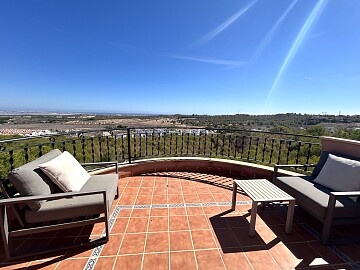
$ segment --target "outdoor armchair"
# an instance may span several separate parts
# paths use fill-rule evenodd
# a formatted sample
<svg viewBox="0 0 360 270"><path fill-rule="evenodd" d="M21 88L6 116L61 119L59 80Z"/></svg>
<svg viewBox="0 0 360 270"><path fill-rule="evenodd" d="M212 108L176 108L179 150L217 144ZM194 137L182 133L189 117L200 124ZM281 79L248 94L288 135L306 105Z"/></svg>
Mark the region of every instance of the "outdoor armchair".
<svg viewBox="0 0 360 270"><path fill-rule="evenodd" d="M344 224L355 224L360 222L360 204L357 199L360 194L360 141L349 140L329 137L322 137L322 152L319 160L310 176L279 176L279 169L289 167L310 167L314 165L275 165L273 179L273 183L292 196L296 199L296 204L304 209L318 220L323 223L323 228L321 234L321 240L324 244L329 243L330 235L332 226ZM346 162L350 164L342 164L341 162Z"/></svg>
<svg viewBox="0 0 360 270"><path fill-rule="evenodd" d="M55 149L41 157L20 167L14 171L9 173L8 179L1 181L1 189L6 198L0 200L0 215L1 235L4 245L5 253L8 258L13 257L20 257L56 251L90 244L98 244L107 242L109 238L108 217L114 197L118 195L118 162L110 162L88 163L83 166L115 166L115 173L99 175L89 175L90 177L79 191L63 192L51 182L48 178L39 168L39 164L50 161L62 154L60 150ZM55 246L45 250L39 250L26 254L18 254L13 239L17 237L34 234L78 227L95 224L96 223L104 223L104 233L94 240L85 239L82 243L71 244L63 246ZM16 226L16 222L11 218L15 215L20 226Z"/></svg>

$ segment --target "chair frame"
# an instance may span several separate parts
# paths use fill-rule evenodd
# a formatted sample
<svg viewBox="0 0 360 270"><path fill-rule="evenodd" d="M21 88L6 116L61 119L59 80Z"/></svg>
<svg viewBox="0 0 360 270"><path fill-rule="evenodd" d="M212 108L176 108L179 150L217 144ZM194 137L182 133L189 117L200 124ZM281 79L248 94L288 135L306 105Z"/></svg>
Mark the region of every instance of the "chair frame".
<svg viewBox="0 0 360 270"><path fill-rule="evenodd" d="M54 252L76 247L90 245L107 243L109 239L109 226L108 221L109 217L106 194L106 190L57 193L44 196L31 196L11 198L10 197L1 181L0 186L6 198L1 200L0 201L0 228L4 246L5 254L8 259L25 257L38 255L50 252ZM73 219L50 225L46 224L35 225L30 223L31 227L26 224L19 209L18 205L23 205L30 201L43 200L55 200L67 198L101 194L103 198L103 207L102 211L98 217L90 216L83 220L75 220ZM12 238L20 236L29 235L36 233L40 233L60 230L95 224L104 222L105 231L99 238L81 243L71 244L50 250L40 251L24 254L17 254L12 242ZM8 216L8 210L13 209L13 211L22 228L18 229L14 229L10 228ZM82 166L101 165L115 165L115 171L118 175L118 161L112 162L103 162L87 163L81 164ZM115 198L117 198L119 193L117 188Z"/></svg>

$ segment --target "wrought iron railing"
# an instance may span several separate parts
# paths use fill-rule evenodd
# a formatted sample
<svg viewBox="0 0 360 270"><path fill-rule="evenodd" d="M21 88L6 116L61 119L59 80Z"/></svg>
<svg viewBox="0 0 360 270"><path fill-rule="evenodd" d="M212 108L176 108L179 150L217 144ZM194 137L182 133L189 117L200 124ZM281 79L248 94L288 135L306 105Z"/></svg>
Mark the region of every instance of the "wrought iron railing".
<svg viewBox="0 0 360 270"><path fill-rule="evenodd" d="M321 151L319 137L302 135L243 130L188 128L172 128L126 128L118 129L85 131L78 133L56 134L32 137L24 137L0 141L0 179L4 179L10 170L31 161L55 148L72 153L80 162L91 162L117 160L121 163L131 163L135 160L158 157L199 157L231 159L270 165L275 164L290 164L295 163L306 164L317 163Z"/></svg>

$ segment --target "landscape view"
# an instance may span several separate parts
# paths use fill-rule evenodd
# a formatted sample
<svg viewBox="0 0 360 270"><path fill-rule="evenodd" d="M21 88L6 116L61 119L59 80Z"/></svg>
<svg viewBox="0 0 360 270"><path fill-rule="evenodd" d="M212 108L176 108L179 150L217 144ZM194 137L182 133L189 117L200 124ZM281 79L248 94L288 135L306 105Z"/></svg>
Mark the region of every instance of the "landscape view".
<svg viewBox="0 0 360 270"><path fill-rule="evenodd" d="M106 1L96 0L0 0L0 269L33 269L218 270L323 270L360 270L360 26L360 0L171 0Z"/></svg>
<svg viewBox="0 0 360 270"><path fill-rule="evenodd" d="M240 130L246 130L289 133L318 136L332 136L360 140L360 115L330 115L324 114L320 115L288 113L284 114L264 115L249 115L245 114L225 115L143 115L117 114L52 113L30 112L4 112L0 113L0 135L3 139L21 136L30 136L57 134L62 134L100 129L133 128L164 128L168 127L177 128L190 128L194 127L198 128Z"/></svg>

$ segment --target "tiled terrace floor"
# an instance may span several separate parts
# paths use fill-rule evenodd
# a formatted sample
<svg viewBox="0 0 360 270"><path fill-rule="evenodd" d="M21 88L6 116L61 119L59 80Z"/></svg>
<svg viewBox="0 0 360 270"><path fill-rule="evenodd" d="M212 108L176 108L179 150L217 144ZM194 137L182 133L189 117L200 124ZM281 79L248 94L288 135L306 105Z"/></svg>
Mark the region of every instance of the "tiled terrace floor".
<svg viewBox="0 0 360 270"><path fill-rule="evenodd" d="M256 235L252 238L248 236L249 215L250 203L249 198L239 193L237 199L238 203L236 211L230 211L232 178L196 173L177 173L151 174L125 178L119 180L120 197L114 201L111 218L115 221L110 227L111 231L110 241L102 247L79 248L18 261L5 262L3 249L0 256L0 269L126 269L299 269L360 269L360 245L325 246L320 243L317 237L321 225L300 209L296 209L293 230L289 235L284 232L286 212L286 207L278 205L268 207L257 216ZM86 237L92 229L92 235L100 235L104 227L96 226L92 228L83 228L82 231L70 230L52 235L37 235L23 241L19 240L20 248L27 249L42 245L54 245L77 238ZM342 231L356 230L352 228L342 228Z"/></svg>

